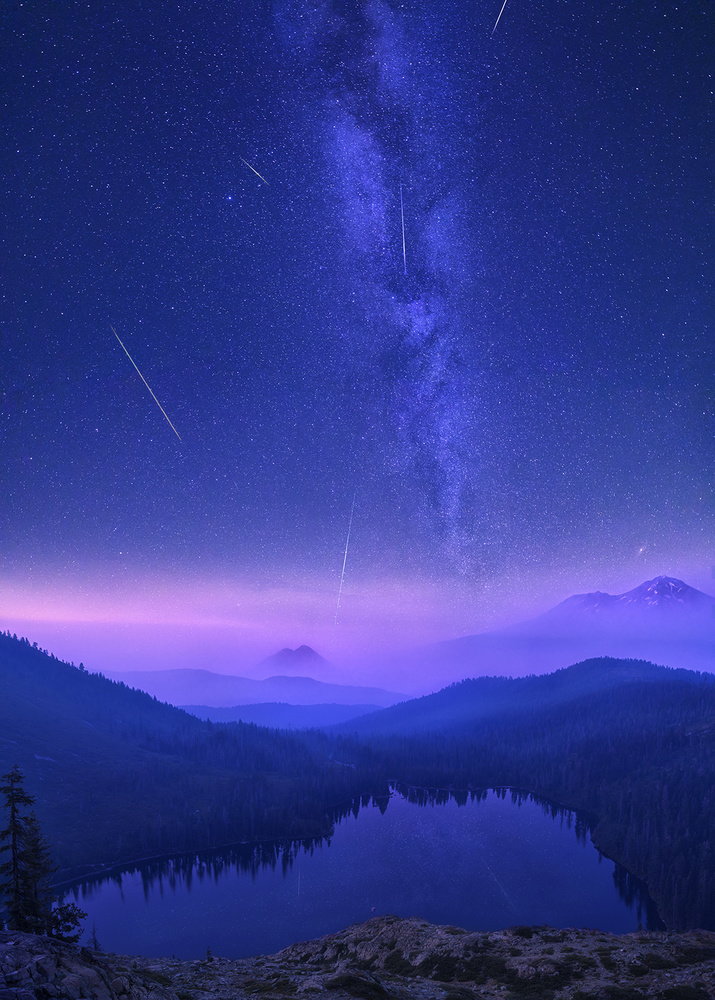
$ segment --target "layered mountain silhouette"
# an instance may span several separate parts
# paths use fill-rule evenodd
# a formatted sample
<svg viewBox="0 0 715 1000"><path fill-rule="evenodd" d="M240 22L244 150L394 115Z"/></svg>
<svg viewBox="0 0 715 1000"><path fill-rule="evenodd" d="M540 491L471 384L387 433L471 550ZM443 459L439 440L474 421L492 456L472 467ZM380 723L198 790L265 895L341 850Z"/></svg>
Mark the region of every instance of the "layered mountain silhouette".
<svg viewBox="0 0 715 1000"><path fill-rule="evenodd" d="M212 848L227 843L322 835L331 831L333 804L362 793L358 771L333 764L326 736L311 734L302 737L249 725L213 726L145 693L64 662L26 640L0 632L0 775L18 764L25 777L25 789L34 796L37 815L60 869L59 876L68 878L138 859Z"/></svg>
<svg viewBox="0 0 715 1000"><path fill-rule="evenodd" d="M155 671L132 671L111 673L111 678L144 691L162 700L178 706L229 708L237 706L271 703L281 703L297 706L312 706L320 704L355 705L371 708L387 706L404 699L404 695L379 688L325 683L306 676L274 676L261 680L232 675L217 674L207 670L174 669Z"/></svg>
<svg viewBox="0 0 715 1000"><path fill-rule="evenodd" d="M548 675L524 678L494 677L466 680L436 694L393 706L350 725L349 733L287 733L257 726L208 724L143 693L62 662L26 641L2 632L0 644L0 774L16 764L22 769L39 818L65 877L157 856L208 850L224 844L331 835L334 823L367 794L387 801L390 782L425 795L490 788L527 788L551 801L587 811L598 820L592 834L600 849L646 880L668 925L715 927L715 860L712 850L715 675L667 669L649 663L597 658Z"/></svg>
<svg viewBox="0 0 715 1000"><path fill-rule="evenodd" d="M668 667L715 671L715 599L677 579L661 575L625 593L613 595L599 591L574 595L537 617L501 629L453 639L396 655L381 665L382 673L404 692L420 694L469 677L490 676L516 677L553 672L577 662L599 657L645 660ZM380 688L343 685L316 679L314 673L326 679L339 675L336 667L306 644L294 649L285 648L260 662L255 669L268 675L263 680L191 669L115 672L111 677L213 721L250 721L266 725L296 728L331 725L405 700L408 695Z"/></svg>
<svg viewBox="0 0 715 1000"><path fill-rule="evenodd" d="M564 708L618 689L631 693L644 684L668 684L675 692L679 685L692 683L699 676L690 671L667 668L642 660L629 660L602 657L590 659L550 673L520 677L491 676L466 679L448 686L432 694L406 701L337 726L338 730L363 736L382 735L414 735L440 731L468 735L477 722L498 718L509 725L523 718L532 718L535 714ZM715 690L715 675L704 675L710 682L710 690Z"/></svg>

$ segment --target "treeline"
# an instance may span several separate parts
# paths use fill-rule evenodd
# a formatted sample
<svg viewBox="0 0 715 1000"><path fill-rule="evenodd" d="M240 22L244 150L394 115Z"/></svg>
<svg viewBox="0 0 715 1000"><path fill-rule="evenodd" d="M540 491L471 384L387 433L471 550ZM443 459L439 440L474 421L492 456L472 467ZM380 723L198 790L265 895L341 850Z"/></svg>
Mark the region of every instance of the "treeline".
<svg viewBox="0 0 715 1000"><path fill-rule="evenodd" d="M11 636L0 634L0 770L19 764L36 801L37 813L66 878L149 857L213 849L236 843L329 836L337 815L364 795L386 798L390 784L451 791L508 787L526 790L594 817L593 836L598 848L645 881L669 927L715 927L715 685L710 677L682 671L613 670L614 661L590 661L541 683L535 704L515 685L517 709L504 708L447 731L436 729L415 735L334 734L277 731L240 723L207 723L131 689L56 660ZM571 697L563 697L571 675L577 678ZM544 693L551 683L561 693L550 701Z"/></svg>
<svg viewBox="0 0 715 1000"><path fill-rule="evenodd" d="M397 780L422 788L464 789L506 786L523 789L594 816L593 838L599 848L646 882L668 927L715 927L715 687L711 677L680 672L650 681L633 682L536 713L524 711L476 722L469 733L457 735L435 731L415 737L372 737L367 747L350 738L339 741L336 752L368 769L376 778Z"/></svg>
<svg viewBox="0 0 715 1000"><path fill-rule="evenodd" d="M79 900L82 888L110 880L121 887L124 875L139 873L145 888L165 882L172 886L183 881L189 885L195 875L201 878L207 876L216 881L223 873L232 870L242 873L256 873L265 867L281 867L284 873L291 867L300 854L306 852L312 855L315 849L323 845L326 835L312 837L278 838L236 844L218 849L194 851L184 854L157 857L144 861L118 866L102 874L99 878L89 877L84 880L74 880L71 890L75 898ZM327 835L328 843L334 826L351 813L357 816L360 808L375 806L385 813L391 797L387 794L381 798L362 796L329 810L330 831Z"/></svg>
<svg viewBox="0 0 715 1000"><path fill-rule="evenodd" d="M23 932L45 934L76 942L81 934L80 925L86 914L71 902L59 903L52 891L50 882L53 872L49 843L40 829L34 812L27 812L34 802L34 798L26 793L23 786L24 777L18 767L14 766L10 771L0 777L0 795L4 808L6 825L0 832L0 856L7 858L0 866L0 926Z"/></svg>
<svg viewBox="0 0 715 1000"><path fill-rule="evenodd" d="M36 798L38 816L54 850L62 879L145 857L207 849L243 841L325 836L331 832L336 808L368 789L387 795L387 789L362 767L347 766L334 760L332 740L318 732L303 736L241 723L223 725L202 721L146 694L52 658L27 643L3 633L0 646L0 767L21 766L29 790Z"/></svg>

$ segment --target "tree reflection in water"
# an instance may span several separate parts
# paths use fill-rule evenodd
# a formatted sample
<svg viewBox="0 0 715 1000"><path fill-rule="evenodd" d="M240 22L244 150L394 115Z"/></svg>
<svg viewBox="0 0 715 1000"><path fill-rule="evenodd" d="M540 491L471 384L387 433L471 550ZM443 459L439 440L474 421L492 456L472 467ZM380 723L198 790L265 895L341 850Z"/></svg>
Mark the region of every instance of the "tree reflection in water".
<svg viewBox="0 0 715 1000"><path fill-rule="evenodd" d="M129 909L136 906L138 879L148 909L157 910L157 900L168 894L177 898L172 910L189 907L182 897L198 885L230 886L232 875L255 884L252 897L254 907L266 908L265 920L272 907L282 909L280 919L287 921L286 908L294 911L295 930L291 932L287 925L282 933L297 940L312 931L309 907L318 905L316 891L316 881L322 878L329 894L359 897L360 905L355 910L355 899L345 899L354 906L346 908L343 926L371 915L371 903L399 914L400 908L413 907L400 915L414 915L422 904L421 891L424 884L425 909L430 890L435 895L435 878L441 878L438 894L447 898L452 891L457 895L455 915L466 925L470 917L464 906L465 887L453 876L458 854L470 854L479 869L480 860L510 905L494 917L496 927L523 922L518 906L524 901L511 902L515 884L534 880L533 895L560 897L564 881L574 882L570 890L578 895L582 877L572 859L561 872L558 868L562 839L554 840L552 824L570 833L586 850L576 852L581 858L594 858L588 842L593 819L520 790L507 788L462 790L394 785L391 797L363 796L332 810L325 817L330 834L323 838L277 840L227 846L222 849L149 860L73 884L69 892L87 910L110 883L124 903L124 887L133 887L126 904ZM495 799L520 809L529 803L523 832L514 823L508 810L501 809L501 827L496 831L485 825L484 839L475 838L474 831L482 829L477 815L465 826L470 840L444 845L445 834L458 824L458 815L467 805L466 816L477 806L478 813L491 797L485 816L495 809ZM619 897L643 926L653 930L663 926L644 885L616 864L612 881ZM343 854L340 868L319 876L311 865L304 869L303 893L294 870L304 857L311 859L317 851L322 855L318 865L329 868L336 851L325 853L343 821L348 824L339 830ZM383 884L393 875L392 865L400 867L393 877L403 893L396 902L386 892L379 899L368 878L373 864L380 867ZM543 861L530 843L518 848L533 832L539 813L548 819L545 833L544 823L536 824L552 843L552 857ZM583 905L575 917L573 907L564 919L580 919L583 925L592 919L590 892L594 892L590 875L583 881ZM425 833L414 815L404 816L389 834L389 817L382 819L393 801L391 813L409 811L407 804L425 808ZM269 902L264 895L266 884L259 876L268 870L286 884L292 871L294 882L288 896L272 882ZM355 831L364 828L374 837L400 835L398 844L375 839L363 844ZM498 851L511 850L506 880L511 879L509 895L503 887L503 858ZM548 899L547 918L536 922L555 922L558 918L558 903ZM338 900L319 903L326 910L331 909L330 919L339 924ZM353 830L351 846L363 852L359 858L346 854L345 835ZM479 913L481 922L469 928L483 930L490 914ZM511 848L502 847L508 830ZM229 891L238 896L248 890L238 888ZM199 924L206 919L204 910L196 920ZM225 920L232 920L224 902ZM519 864L524 866L523 878L519 878ZM338 881L341 886L339 893L333 890ZM259 950L265 946L259 941L254 947ZM344 869L353 868L348 878ZM425 920L433 915L425 910ZM362 810L369 810L363 821ZM411 896L405 889L409 881ZM629 929L635 929L634 917ZM437 854L430 855L436 844ZM451 802L451 809L441 810ZM439 919L446 923L458 921Z"/></svg>

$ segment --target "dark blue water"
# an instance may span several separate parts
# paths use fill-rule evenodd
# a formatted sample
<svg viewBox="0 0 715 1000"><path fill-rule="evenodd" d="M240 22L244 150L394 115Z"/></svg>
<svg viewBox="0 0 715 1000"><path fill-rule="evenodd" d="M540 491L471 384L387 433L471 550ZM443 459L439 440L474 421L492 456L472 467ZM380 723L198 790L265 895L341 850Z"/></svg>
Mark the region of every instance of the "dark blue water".
<svg viewBox="0 0 715 1000"><path fill-rule="evenodd" d="M208 946L215 955L235 958L275 951L292 943L336 931L379 914L420 917L432 922L483 931L519 924L588 927L621 933L648 925L647 898L619 867L599 855L573 814L553 811L532 799L518 800L492 792L459 806L453 799L441 805L417 805L394 793L385 812L371 804L340 820L331 839L311 846L293 844L238 848L233 852L168 860L96 883L75 887L71 895L88 914L87 929L95 927L100 946L115 953L204 957Z"/></svg>

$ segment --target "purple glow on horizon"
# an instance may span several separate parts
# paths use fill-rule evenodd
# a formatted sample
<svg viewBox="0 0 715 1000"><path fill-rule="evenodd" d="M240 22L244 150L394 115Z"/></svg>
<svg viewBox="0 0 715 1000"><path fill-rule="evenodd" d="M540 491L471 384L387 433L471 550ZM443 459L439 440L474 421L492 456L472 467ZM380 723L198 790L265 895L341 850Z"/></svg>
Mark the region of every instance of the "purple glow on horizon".
<svg viewBox="0 0 715 1000"><path fill-rule="evenodd" d="M114 578L111 588L98 578L81 583L48 579L42 585L0 585L0 627L25 636L61 658L84 663L88 670L105 672L189 668L259 677L258 662L285 647L311 646L332 665L317 680L385 686L412 691L432 689L439 674L391 678L384 673L391 654L487 630L537 615L573 593L602 589L616 594L641 583L649 574L646 566L584 586L582 572L568 581L557 575L547 580L521 579L505 581L489 590L446 582L441 586L428 582L385 580L345 585L338 628L333 632L335 579L261 583L236 582L224 579ZM668 571L707 593L713 589L710 570L691 563Z"/></svg>
<svg viewBox="0 0 715 1000"><path fill-rule="evenodd" d="M0 545L0 624L93 669L193 666L246 671L283 646L309 645L334 664L340 678L389 681L390 658L400 650L469 635L539 614L576 592L624 592L657 575L670 575L711 593L715 512L713 503L711 230L703 213L712 182L703 148L702 109L710 99L706 44L688 5L640 10L632 32L591 4L493 22L496 12L453 5L275 3L242 6L160 5L137 16L120 6L106 27L92 4L48 4L39 20L29 4L8 7L6 196L1 211L7 247L2 320L6 414ZM337 625L333 625L352 499L354 516ZM424 669L409 684L437 683Z"/></svg>

